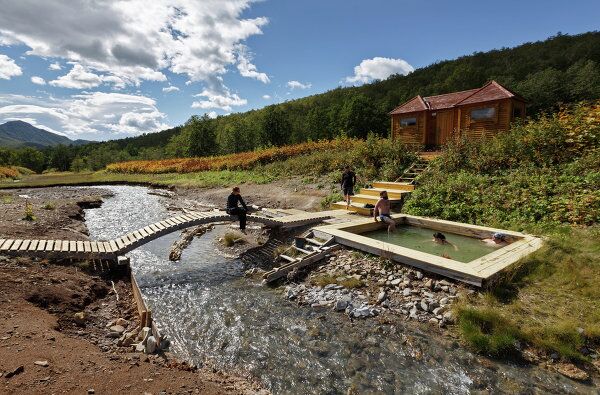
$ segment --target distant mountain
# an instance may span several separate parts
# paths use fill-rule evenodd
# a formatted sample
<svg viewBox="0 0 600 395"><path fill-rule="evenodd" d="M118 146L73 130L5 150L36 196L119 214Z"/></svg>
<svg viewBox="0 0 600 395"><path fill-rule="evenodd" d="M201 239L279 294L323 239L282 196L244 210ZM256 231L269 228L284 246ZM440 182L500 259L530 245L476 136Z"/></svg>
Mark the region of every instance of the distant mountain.
<svg viewBox="0 0 600 395"><path fill-rule="evenodd" d="M37 148L42 148L59 145L82 145L92 142L85 140L72 140L66 137L35 127L27 122L19 121L10 121L0 125L0 146L14 148L27 146Z"/></svg>

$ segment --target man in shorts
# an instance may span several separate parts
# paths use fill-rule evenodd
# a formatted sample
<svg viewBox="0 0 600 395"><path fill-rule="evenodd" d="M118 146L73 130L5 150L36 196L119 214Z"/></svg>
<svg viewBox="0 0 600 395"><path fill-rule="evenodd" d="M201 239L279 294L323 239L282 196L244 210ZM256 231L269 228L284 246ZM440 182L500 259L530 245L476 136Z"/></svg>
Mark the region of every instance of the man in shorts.
<svg viewBox="0 0 600 395"><path fill-rule="evenodd" d="M379 220L384 223L388 225L388 232L392 232L395 231L395 223L391 216L391 202L389 201L387 191L382 191L380 194L380 198L377 202L373 211L375 223Z"/></svg>
<svg viewBox="0 0 600 395"><path fill-rule="evenodd" d="M345 202L346 200L346 209L348 209L351 203L351 198L354 194L354 187L356 183L356 174L351 170L350 166L345 166L344 171L341 178L341 186Z"/></svg>

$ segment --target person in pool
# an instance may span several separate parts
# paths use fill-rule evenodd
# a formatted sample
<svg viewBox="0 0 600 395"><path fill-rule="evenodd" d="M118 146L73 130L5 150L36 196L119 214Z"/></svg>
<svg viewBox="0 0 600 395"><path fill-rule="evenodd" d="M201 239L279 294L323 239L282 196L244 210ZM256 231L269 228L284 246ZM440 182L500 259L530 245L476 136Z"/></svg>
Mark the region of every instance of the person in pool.
<svg viewBox="0 0 600 395"><path fill-rule="evenodd" d="M388 198L387 191L382 191L380 194L380 198L377 202L374 208L373 213L375 222L377 222L378 218L384 223L388 225L388 232L393 232L395 229L395 221L391 217L391 203Z"/></svg>
<svg viewBox="0 0 600 395"><path fill-rule="evenodd" d="M441 232L437 232L433 234L433 239L432 241L438 244L444 245L448 245L453 247L455 251L458 251L458 247L452 243L447 240L445 235Z"/></svg>
<svg viewBox="0 0 600 395"><path fill-rule="evenodd" d="M493 234L491 238L484 239L481 241L489 245L497 247L500 247L508 245L505 234L498 232L497 232Z"/></svg>

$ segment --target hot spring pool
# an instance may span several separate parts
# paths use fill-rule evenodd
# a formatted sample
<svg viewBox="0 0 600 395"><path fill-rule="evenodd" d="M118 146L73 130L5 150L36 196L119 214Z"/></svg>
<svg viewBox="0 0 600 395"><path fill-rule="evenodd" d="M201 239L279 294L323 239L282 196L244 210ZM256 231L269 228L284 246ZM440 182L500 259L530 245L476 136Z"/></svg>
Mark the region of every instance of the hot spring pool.
<svg viewBox="0 0 600 395"><path fill-rule="evenodd" d="M388 243L455 260L461 262L468 263L498 249L501 246L495 246L485 243L480 239L457 234L444 232L446 238L452 245L444 244L440 244L433 241L433 234L435 231L431 229L407 225L398 225L395 232L388 233L386 229L382 229L363 233L363 236Z"/></svg>

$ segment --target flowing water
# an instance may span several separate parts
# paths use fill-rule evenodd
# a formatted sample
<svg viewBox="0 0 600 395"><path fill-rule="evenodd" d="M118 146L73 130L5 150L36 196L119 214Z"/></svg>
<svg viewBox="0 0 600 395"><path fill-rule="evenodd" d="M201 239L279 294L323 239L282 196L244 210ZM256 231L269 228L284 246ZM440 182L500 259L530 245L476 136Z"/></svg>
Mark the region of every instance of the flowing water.
<svg viewBox="0 0 600 395"><path fill-rule="evenodd" d="M158 239L130 252L132 269L163 333L172 340L171 350L179 357L201 363L207 359L224 369L248 372L276 394L346 394L351 387L359 393L464 393L490 390L495 393L560 393L590 390L543 369L506 364L484 367L475 356L458 345L424 328L422 333L411 325L381 325L374 319L352 322L341 313L298 306L284 298L281 291L262 286L256 280L244 278L241 263L220 253L215 238L225 230L222 225L193 241L177 264L167 260L170 245L179 237L179 232ZM107 198L101 208L86 210L86 222L93 239L109 239L173 215L165 209L165 198L148 194L147 187L113 186L113 198Z"/></svg>
<svg viewBox="0 0 600 395"><path fill-rule="evenodd" d="M485 243L478 239L462 235L451 233L445 233L447 244L441 244L433 241L433 235L436 231L428 228L406 225L399 225L394 232L389 232L385 229L367 232L360 234L363 236L389 243L412 249L439 256L450 258L457 261L467 263L496 250L497 247Z"/></svg>

